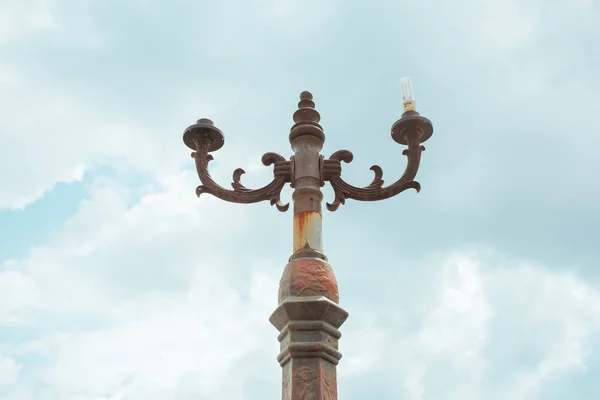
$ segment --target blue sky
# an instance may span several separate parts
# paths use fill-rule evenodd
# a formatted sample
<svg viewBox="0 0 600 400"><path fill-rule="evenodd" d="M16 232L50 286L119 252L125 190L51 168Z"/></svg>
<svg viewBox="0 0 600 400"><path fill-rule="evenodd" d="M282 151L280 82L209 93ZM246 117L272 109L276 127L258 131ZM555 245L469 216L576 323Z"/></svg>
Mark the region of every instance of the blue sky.
<svg viewBox="0 0 600 400"><path fill-rule="evenodd" d="M591 400L600 397L600 196L597 122L600 100L600 5L594 0L375 0L368 2L332 0L170 0L0 0L0 400L266 399L280 396L277 331L267 321L276 304L279 277L291 251L291 213L281 214L267 204L239 205L193 195L198 179L181 137L183 129L200 117L210 117L225 132L226 144L215 156L213 176L226 186L235 167L244 167L247 187L268 183L271 172L260 164L260 156L268 150L291 156L287 137L300 91L312 90L327 135L324 153L352 149L355 161L343 167L345 179L357 185L370 183L372 163L382 165L387 183L404 171L402 148L390 139L389 128L402 112L399 78L411 76L419 111L434 122L435 134L427 144L418 178L423 188L380 203L349 202L334 213L324 213L324 249L338 277L342 306L350 312L339 347L344 356L338 368L340 399L459 400Z"/></svg>

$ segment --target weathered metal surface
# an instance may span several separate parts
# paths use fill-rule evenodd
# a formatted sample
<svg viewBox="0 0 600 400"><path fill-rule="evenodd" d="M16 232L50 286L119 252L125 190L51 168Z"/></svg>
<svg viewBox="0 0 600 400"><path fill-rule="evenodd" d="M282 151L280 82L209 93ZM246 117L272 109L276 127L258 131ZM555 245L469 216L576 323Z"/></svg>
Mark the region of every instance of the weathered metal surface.
<svg viewBox="0 0 600 400"><path fill-rule="evenodd" d="M293 159L294 240L294 252L281 277L278 300L280 304L270 320L279 331L280 351L278 359L282 368L282 399L287 400L337 400L336 367L342 356L338 349L338 341L341 335L338 329L349 314L338 305L339 299L338 285L332 269L322 253L322 203L323 165L321 153L325 136L319 123L320 117L309 92L303 92L294 117L295 125L291 128L290 142L295 153Z"/></svg>
<svg viewBox="0 0 600 400"><path fill-rule="evenodd" d="M283 399L297 400L337 400L337 377L335 365L327 361L321 359L307 358L299 358L291 362L292 366L290 369L292 374L289 385L291 389L290 397L283 397Z"/></svg>
<svg viewBox="0 0 600 400"><path fill-rule="evenodd" d="M291 145L299 136L314 136L319 142L324 143L325 137L322 127L319 125L320 119L320 114L315 109L315 104L313 101L313 96L309 91L305 91L300 94L300 101L298 104L298 110L293 114L293 118L295 125L291 127L289 138Z"/></svg>
<svg viewBox="0 0 600 400"><path fill-rule="evenodd" d="M392 197L409 188L420 190L420 185L415 180L424 146L420 145L432 135L433 129L431 122L414 111L405 112L393 126L391 132L393 140L408 147L403 153L408 158L405 172L395 183L384 187L382 168L376 165L371 167L376 177L367 187L357 187L349 184L341 178L342 162L350 163L354 157L351 152L343 149L334 153L326 160L321 153L325 138L311 93L303 92L293 117L294 122L288 139L295 154L288 160L276 153L266 153L262 159L264 166L273 165L274 181L259 189L252 190L243 186L240 181L243 170L238 168L233 174L232 190L221 187L209 176L208 163L214 158L209 153L220 149L224 142L224 135L210 120L202 119L185 130L184 143L194 150L197 172L202 184L196 190L197 195L208 193L230 202L251 203L267 200L281 211L286 211L289 205L281 203L280 194L285 183L290 183L294 191L292 195L294 206L293 253L283 272L278 293L279 305L269 319L279 332L280 352L277 358L282 368L282 400L337 400L337 388L336 367L342 356L337 346L341 335L339 328L349 315L339 304L339 291L334 273L323 252L322 235L322 187L327 181L332 185L335 197L333 203L326 203L329 210L334 211L349 198L364 201L373 201Z"/></svg>
<svg viewBox="0 0 600 400"><path fill-rule="evenodd" d="M212 178L208 170L208 163L214 159L210 152L219 149L222 145L222 138L218 129L212 125L212 121L206 119L188 128L184 134L184 142L191 147L193 142L196 151L191 154L195 158L197 172L202 184L196 188L197 197L204 193L208 193L226 201L238 203L254 203L267 200L281 211L287 211L289 205L281 202L280 197L281 191L285 184L291 180L291 162L286 160L280 155L276 153L267 153L263 155L262 162L265 166L274 165L274 178L272 182L260 189L252 190L245 187L241 182L241 177L245 172L241 167L234 171L231 185L233 190L226 189L216 183Z"/></svg>
<svg viewBox="0 0 600 400"><path fill-rule="evenodd" d="M294 115L294 124L290 132L290 143L295 153L293 159L293 191L294 211L293 238L293 253L303 250L313 250L322 252L322 220L321 207L323 196L320 189L321 185L321 151L323 146L324 134L319 123L321 115L315 110L311 93L303 92L298 106L299 108Z"/></svg>
<svg viewBox="0 0 600 400"><path fill-rule="evenodd" d="M328 211L335 211L340 205L345 203L345 199L349 198L364 201L372 201L381 200L395 196L403 191L411 188L420 191L420 184L414 180L419 166L421 153L425 150L424 146L420 146L418 137L414 136L409 139L409 149L404 150L402 154L408 156L408 162L404 174L394 183L388 186L382 187L384 182L382 178L383 174L381 167L375 165L370 168L375 174L373 181L367 187L357 187L348 183L341 178L341 166L339 172L333 173L326 175L326 179L330 182L334 190L335 197L333 202L326 204ZM340 164L342 160L347 163L351 162L353 158L352 153L346 150L340 150L332 155L330 159L325 161L326 164Z"/></svg>
<svg viewBox="0 0 600 400"><path fill-rule="evenodd" d="M423 143L431 137L433 133L433 126L430 120L422 116L417 111L411 110L413 111L407 111L403 113L401 118L392 125L391 134L393 140L402 145L408 145L408 137L417 133L419 137L420 143Z"/></svg>
<svg viewBox="0 0 600 400"><path fill-rule="evenodd" d="M341 334L338 329L346 319L349 314L328 297L318 296L289 296L282 301L270 318L271 323L281 332L278 336L281 351L277 358L283 370L282 377L282 400L337 400L336 367L342 356L338 349L338 344Z"/></svg>
<svg viewBox="0 0 600 400"><path fill-rule="evenodd" d="M294 225L293 248L294 252L307 248L322 251L322 216L320 212L314 211L301 211L294 214Z"/></svg>
<svg viewBox="0 0 600 400"><path fill-rule="evenodd" d="M224 135L220 129L215 126L212 120L205 118L201 118L194 124L190 126L184 131L183 140L186 145L193 150L197 149L194 141L197 136L201 136L209 140L208 152L213 152L219 150L224 144Z"/></svg>
<svg viewBox="0 0 600 400"><path fill-rule="evenodd" d="M374 164L371 168L375 175L373 180L367 187L357 187L348 183L341 178L342 169L341 162L350 163L353 159L353 154L347 150L341 150L333 153L331 157L323 161L323 179L330 182L334 190L335 197L333 203L327 203L328 210L334 211L349 198L364 201L372 201L381 200L395 196L403 191L411 188L420 191L420 184L414 180L418 171L422 153L426 148L420 144L431 137L433 130L431 123L427 118L422 117L415 111L404 112L401 119L392 126L392 136L395 141L402 144L407 144L408 148L401 153L408 159L406 168L401 177L391 185L384 187L383 171L380 166Z"/></svg>
<svg viewBox="0 0 600 400"><path fill-rule="evenodd" d="M337 303L339 302L339 296L338 285L333 271L330 264L324 260L317 258L310 258L300 258L291 260L284 269L280 282L278 298L280 303L290 296L324 296Z"/></svg>

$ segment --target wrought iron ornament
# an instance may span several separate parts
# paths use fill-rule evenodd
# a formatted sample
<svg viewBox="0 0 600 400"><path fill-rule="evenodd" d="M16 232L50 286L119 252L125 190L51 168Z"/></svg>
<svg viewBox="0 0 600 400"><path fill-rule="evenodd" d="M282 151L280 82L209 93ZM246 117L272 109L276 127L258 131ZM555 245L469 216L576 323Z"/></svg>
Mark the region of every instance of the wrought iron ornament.
<svg viewBox="0 0 600 400"><path fill-rule="evenodd" d="M285 184L290 181L291 171L291 161L286 161L284 157L276 153L267 153L263 155L262 162L265 166L274 165L274 178L272 182L260 189L252 190L245 187L240 180L245 171L239 168L234 171L231 185L234 190L229 190L216 183L212 178L208 170L208 163L214 159L210 153L221 148L224 143L224 134L208 119L199 119L197 123L187 128L184 134L184 143L195 150L192 155L196 162L197 171L202 184L196 188L197 197L204 193L208 193L226 201L238 203L254 203L267 200L281 211L285 211L289 208L289 204L283 204L280 199L280 193Z"/></svg>
<svg viewBox="0 0 600 400"><path fill-rule="evenodd" d="M201 185L197 187L196 194L208 193L226 201L238 203L252 203L268 201L281 212L289 210L289 204L282 203L280 198L282 189L288 182L294 190L292 195L294 216L293 253L283 271L279 289L279 305L269 319L279 332L280 352L277 358L282 368L282 400L337 400L336 367L342 356L337 346L341 335L339 329L348 317L348 312L339 306L339 291L334 272L323 252L322 239L322 187L329 181L334 191L334 200L326 205L330 211L335 211L348 199L372 201L390 198L407 189L420 190L420 184L415 180L424 148L421 144L431 137L433 130L431 122L417 113L409 81L402 80L405 113L391 128L392 140L408 147L401 153L407 157L407 166L401 177L391 185L384 186L382 168L376 165L371 167L375 177L367 187L356 187L342 179L342 162L350 163L354 156L349 150L338 150L327 159L321 154L325 138L311 93L303 92L293 117L295 123L291 128L289 139L294 155L288 160L276 153L267 153L261 158L264 166L273 166L273 181L259 189L247 189L241 182L241 176L245 173L243 169L235 169L230 190L214 182L207 168L213 157L210 153L219 150L224 145L224 135L209 119L201 119L185 130L183 138L186 145L192 149Z"/></svg>
<svg viewBox="0 0 600 400"><path fill-rule="evenodd" d="M391 136L397 143L409 146L401 153L408 158L404 174L394 183L384 188L383 171L379 165L373 165L370 169L376 174L373 180L367 187L355 187L341 178L342 171L341 162L349 163L353 161L353 153L347 150L339 150L332 154L328 160L321 157L320 163L321 177L321 187L326 182L330 182L335 194L334 202L326 204L329 211L334 211L349 198L362 201L373 201L386 199L394 196L407 189L414 189L420 192L420 185L415 179L420 163L421 153L426 149L421 144L431 137L433 130L432 122L415 111L407 111L392 127ZM222 148L224 141L224 134L208 119L199 119L197 123L187 128L184 133L184 144L195 150L192 154L196 161L196 167L202 185L197 187L196 194L208 193L226 201L238 203L254 203L267 200L283 212L289 210L289 204L283 204L280 199L281 191L286 184L294 181L294 156L287 160L279 154L271 152L263 154L262 163L266 166L273 165L274 181L259 189L248 189L239 181L245 172L240 167L234 171L231 185L234 190L229 190L214 182L208 170L208 163L214 159L210 153ZM292 127L291 138L298 133L299 127L314 127L314 132L308 133L324 139L323 131L319 123L320 117L314 106L312 93L304 91L301 95L297 114L303 117Z"/></svg>

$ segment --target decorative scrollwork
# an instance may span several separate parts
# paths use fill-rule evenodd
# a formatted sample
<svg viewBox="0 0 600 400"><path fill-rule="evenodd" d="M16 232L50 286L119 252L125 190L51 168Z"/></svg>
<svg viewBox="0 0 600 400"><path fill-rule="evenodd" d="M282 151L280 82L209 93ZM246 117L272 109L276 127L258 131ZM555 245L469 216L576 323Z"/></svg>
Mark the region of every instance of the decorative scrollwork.
<svg viewBox="0 0 600 400"><path fill-rule="evenodd" d="M344 181L341 177L341 162L350 163L353 159L353 154L347 150L341 150L336 152L331 155L330 159L324 160L323 167L324 179L330 182L334 190L335 197L333 202L325 204L330 212L338 209L340 205L344 204L347 198L364 201L374 201L381 200L395 196L403 191L411 188L420 191L420 184L414 180L419 167L421 154L426 148L420 144L420 140L418 135L408 135L408 149L405 149L402 154L408 157L407 166L404 173L396 182L388 186L383 187L384 182L382 178L383 174L382 168L377 165L373 165L370 169L374 172L375 176L372 182L367 187L356 187Z"/></svg>
<svg viewBox="0 0 600 400"><path fill-rule="evenodd" d="M267 153L263 155L262 162L265 166L274 165L274 178L272 182L262 188L253 190L245 187L241 182L241 176L246 172L240 167L233 172L233 181L231 184L234 190L229 190L216 183L212 178L208 170L208 163L213 160L213 156L208 153L211 141L201 137L197 137L194 141L196 145L196 152L191 154L195 159L197 172L202 184L196 188L197 197L206 192L223 200L236 203L254 203L267 200L280 211L284 212L288 210L289 204L282 203L280 199L281 190L286 183L290 182L291 168L291 162L284 159L284 157L276 153Z"/></svg>

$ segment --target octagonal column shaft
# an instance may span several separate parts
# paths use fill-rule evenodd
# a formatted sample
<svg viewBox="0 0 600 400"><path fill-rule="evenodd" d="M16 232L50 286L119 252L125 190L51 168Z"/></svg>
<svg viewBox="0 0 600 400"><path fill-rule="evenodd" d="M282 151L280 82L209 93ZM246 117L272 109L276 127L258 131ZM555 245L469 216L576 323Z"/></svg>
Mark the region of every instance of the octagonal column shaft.
<svg viewBox="0 0 600 400"><path fill-rule="evenodd" d="M338 288L334 273L323 254L322 229L321 153L325 137L319 122L320 117L314 106L311 93L303 92L294 117L295 124L290 131L290 142L295 153L293 161L294 173L292 181L294 209L293 253L282 274L279 291L279 305L270 318L271 323L279 330L280 352L278 359L282 368L282 400L337 400L337 386L336 367L341 357L338 347L338 341L341 335L338 329L349 314L338 305L339 299Z"/></svg>

